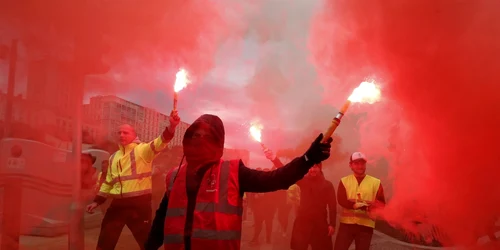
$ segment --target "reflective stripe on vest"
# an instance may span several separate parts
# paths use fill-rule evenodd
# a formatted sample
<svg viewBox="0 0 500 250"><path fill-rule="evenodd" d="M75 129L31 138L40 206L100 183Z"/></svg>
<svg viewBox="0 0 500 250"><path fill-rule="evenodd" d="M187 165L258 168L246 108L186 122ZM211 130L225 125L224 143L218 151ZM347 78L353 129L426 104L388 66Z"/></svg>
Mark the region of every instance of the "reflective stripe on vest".
<svg viewBox="0 0 500 250"><path fill-rule="evenodd" d="M221 213L238 215L242 215L243 209L242 207L234 206L228 203L227 198L228 187L229 171L230 170L229 161L224 161L221 167L219 186L219 203L212 202L208 203L196 203L195 207L195 211L204 212L217 212ZM168 208L167 210L166 217L186 216L186 208ZM174 170L170 179L169 188L169 192L173 187L176 174L177 176L178 168Z"/></svg>
<svg viewBox="0 0 500 250"><path fill-rule="evenodd" d="M194 217L207 215L209 218L214 219L218 216L226 217L223 216L230 216L226 219L234 220L230 218L240 218L238 221L232 221L233 225L237 225L238 222L240 230L226 230L204 229L197 228L195 220L193 223L193 230L191 234L192 245L194 240L234 241L237 241L237 245L239 246L239 240L241 239L241 217L243 213L243 207L238 203L240 205L232 205L229 203L228 196L229 186L231 174L231 165L229 161L224 161L219 166L219 177L216 188L218 188L218 201L210 202L197 202L194 211ZM166 234L164 237L164 244L168 245L165 249L175 248L172 244L184 244L184 236L178 232L173 234ZM166 221L172 220L176 220L180 217L185 217L187 212L185 207L180 208L174 207L168 207L166 215ZM168 188L167 192L171 192L174 187L176 177L182 169L177 168L172 171L168 181ZM207 247L211 244L221 244L207 242ZM221 225L223 225L228 229L226 224L223 221ZM216 214L213 218L208 214ZM184 174L186 170L183 169L181 173ZM206 181L205 177L202 181Z"/></svg>
<svg viewBox="0 0 500 250"><path fill-rule="evenodd" d="M151 151L148 145L138 146L142 144L133 143L127 146L127 149L121 149L113 154L110 158L107 176L105 182L106 186L106 190L100 190L99 194L117 199L144 195L152 193L152 175L151 162L148 162L143 159L141 154L142 152Z"/></svg>
<svg viewBox="0 0 500 250"><path fill-rule="evenodd" d="M107 184L112 186L113 185L119 182L121 182L131 180L141 179L145 178L150 177L152 176L152 172L146 172L138 174L137 173L137 165L135 157L135 148L131 150L130 155L130 161L131 175L115 177L110 182L106 182ZM114 156L114 153L111 159L110 164L112 164Z"/></svg>
<svg viewBox="0 0 500 250"><path fill-rule="evenodd" d="M192 238L196 238L208 240L239 240L241 237L241 232L237 231L223 231L207 230L193 229L192 236ZM164 238L164 243L173 244L183 244L184 242L184 236L182 235L166 235Z"/></svg>
<svg viewBox="0 0 500 250"><path fill-rule="evenodd" d="M363 212L353 212L353 210L349 210L345 209L341 212L341 216L344 217L355 217L360 218L371 219L367 213Z"/></svg>

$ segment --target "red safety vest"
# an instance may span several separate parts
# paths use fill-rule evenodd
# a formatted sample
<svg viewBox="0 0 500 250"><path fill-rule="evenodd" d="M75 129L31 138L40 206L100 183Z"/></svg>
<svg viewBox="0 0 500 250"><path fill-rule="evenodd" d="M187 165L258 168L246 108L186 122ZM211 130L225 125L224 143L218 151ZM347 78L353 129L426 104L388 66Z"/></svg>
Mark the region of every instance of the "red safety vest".
<svg viewBox="0 0 500 250"><path fill-rule="evenodd" d="M243 208L240 194L238 176L239 160L222 161L218 164L208 169L203 177L198 193L193 218L193 223L191 237L191 250L217 249L232 250L239 250L240 246ZM167 191L169 198L164 228L164 248L170 250L184 249L184 231L186 219L187 204L186 183L186 164L170 171L167 175Z"/></svg>

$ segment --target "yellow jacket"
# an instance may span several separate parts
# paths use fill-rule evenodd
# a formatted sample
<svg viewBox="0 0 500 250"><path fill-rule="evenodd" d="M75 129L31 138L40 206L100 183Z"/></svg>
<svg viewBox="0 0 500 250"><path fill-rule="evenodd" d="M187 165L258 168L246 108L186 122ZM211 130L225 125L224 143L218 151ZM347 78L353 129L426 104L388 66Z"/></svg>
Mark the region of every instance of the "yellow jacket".
<svg viewBox="0 0 500 250"><path fill-rule="evenodd" d="M105 180L100 187L98 195L104 197L123 198L144 195L152 192L152 162L157 155L167 146L173 135L166 139L162 135L148 143L143 143L137 140L125 146L120 146L119 150L110 156L107 174Z"/></svg>
<svg viewBox="0 0 500 250"><path fill-rule="evenodd" d="M287 202L288 204L299 205L300 203L300 189L298 185L296 184L293 185L288 188L287 193Z"/></svg>

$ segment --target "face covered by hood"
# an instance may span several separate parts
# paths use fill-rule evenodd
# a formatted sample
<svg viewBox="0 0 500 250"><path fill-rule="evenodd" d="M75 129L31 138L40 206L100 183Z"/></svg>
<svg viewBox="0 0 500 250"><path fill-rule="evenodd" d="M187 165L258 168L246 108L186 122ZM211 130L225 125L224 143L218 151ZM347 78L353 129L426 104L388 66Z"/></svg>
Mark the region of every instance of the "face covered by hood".
<svg viewBox="0 0 500 250"><path fill-rule="evenodd" d="M224 125L221 119L214 115L208 114L204 114L194 121L194 123L187 129L183 139L183 148L184 154L189 165L201 165L220 160L223 154L225 135Z"/></svg>

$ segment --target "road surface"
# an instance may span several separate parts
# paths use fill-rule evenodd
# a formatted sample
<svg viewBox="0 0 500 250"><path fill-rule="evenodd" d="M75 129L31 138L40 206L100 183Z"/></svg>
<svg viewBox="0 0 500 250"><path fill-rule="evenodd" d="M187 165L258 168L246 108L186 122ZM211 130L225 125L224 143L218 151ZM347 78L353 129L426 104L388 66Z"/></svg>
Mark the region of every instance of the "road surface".
<svg viewBox="0 0 500 250"><path fill-rule="evenodd" d="M275 225L272 244L262 244L258 246L249 246L249 242L253 234L253 222L249 221L243 222L242 239L242 245L241 250L289 250L289 240L290 231L286 237L277 232L277 221ZM21 236L21 246L20 250L61 250L68 249L67 235L53 237L45 237ZM377 232L373 237L371 250L401 250L440 249L438 248L420 248L406 243L400 242L382 234ZM119 250L135 250L139 248L130 231L125 227L122 233L116 249ZM95 250L100 228L93 228L85 230L85 250ZM494 249L500 249L500 244L489 242L479 249L485 250ZM265 228L260 237L262 242L264 242ZM353 245L350 249L354 249Z"/></svg>

